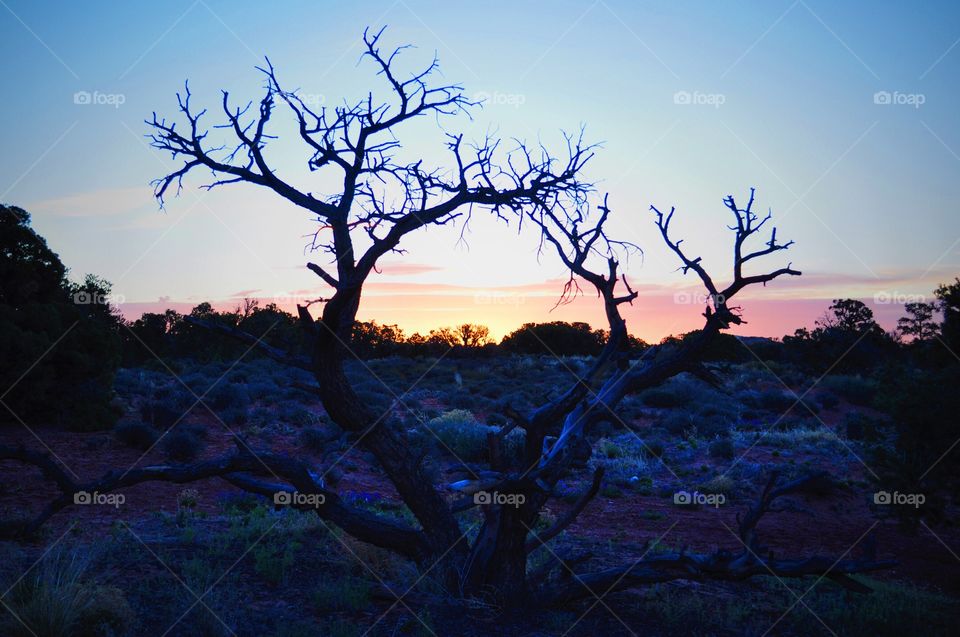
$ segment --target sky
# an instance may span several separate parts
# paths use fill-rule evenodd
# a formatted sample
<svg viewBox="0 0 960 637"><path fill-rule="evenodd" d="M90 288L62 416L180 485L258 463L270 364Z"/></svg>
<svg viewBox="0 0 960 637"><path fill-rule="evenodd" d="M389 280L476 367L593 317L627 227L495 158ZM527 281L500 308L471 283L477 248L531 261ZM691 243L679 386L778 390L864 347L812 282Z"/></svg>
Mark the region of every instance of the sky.
<svg viewBox="0 0 960 637"><path fill-rule="evenodd" d="M790 262L805 275L745 293L738 301L747 322L734 333L776 337L813 324L833 298L861 298L871 304L884 327L892 328L906 301L931 300L934 287L960 274L960 165L960 5L954 2L828 2L820 0L745 2L445 2L397 1L256 3L194 0L164 2L44 2L0 0L0 47L6 84L0 107L0 202L23 207L77 280L89 271L112 281L115 297L127 317L168 307L184 311L206 299L227 308L245 296L292 305L329 291L304 263L324 258L305 249L316 219L267 191L245 184L203 191L206 174L186 178L182 194L159 209L148 183L180 165L148 145L146 118L177 115L175 95L188 79L197 105L210 106L212 125L223 88L240 104L262 97L263 79L255 68L268 55L282 80L319 106L386 90L368 62L360 62L362 29L386 27L384 45L414 44L397 62L405 74L439 56L443 82L461 83L467 94L487 102L471 119L445 120L443 126L477 140L487 133L539 142L561 153L564 132L585 127L586 140L603 144L586 171L612 204L611 234L643 248L624 268L639 297L624 312L630 331L651 342L702 325L702 291L661 242L648 207L676 208L675 232L721 281L730 275L731 238L723 196L745 200L750 187L757 187L757 207L772 210L780 239L796 243L758 267L772 269ZM399 324L409 333L467 321L487 324L497 338L528 321L583 320L602 327L602 309L591 294L552 311L566 274L554 254L537 255L535 236L478 214L466 228L434 228L406 238L402 255L389 255L367 284L359 318ZM421 121L401 138L405 153L444 165L442 130ZM280 173L300 176L303 189L321 191L327 185L303 173L304 149L286 134L270 150Z"/></svg>

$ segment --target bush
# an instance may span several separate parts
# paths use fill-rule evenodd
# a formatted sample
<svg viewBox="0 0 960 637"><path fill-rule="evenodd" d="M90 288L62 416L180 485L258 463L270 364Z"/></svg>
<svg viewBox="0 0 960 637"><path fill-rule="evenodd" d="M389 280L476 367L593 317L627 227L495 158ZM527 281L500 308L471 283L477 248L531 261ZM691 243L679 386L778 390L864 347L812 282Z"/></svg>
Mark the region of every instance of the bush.
<svg viewBox="0 0 960 637"><path fill-rule="evenodd" d="M315 453L320 453L328 443L334 438L329 433L315 427L311 427L301 430L298 439L301 446Z"/></svg>
<svg viewBox="0 0 960 637"><path fill-rule="evenodd" d="M59 547L48 554L21 579L5 596L4 604L20 621L4 613L3 634L10 637L72 637L81 625L81 618L93 603L93 589L85 583L84 578L90 561L88 557L76 550L69 550Z"/></svg>
<svg viewBox="0 0 960 637"><path fill-rule="evenodd" d="M149 449L156 441L159 437L159 432L153 427L147 423L137 421L119 422L114 429L114 434L117 439L124 444L131 447L142 450Z"/></svg>
<svg viewBox="0 0 960 637"><path fill-rule="evenodd" d="M874 380L855 375L834 375L825 377L819 382L820 386L831 391L855 405L870 405L878 389L878 383Z"/></svg>
<svg viewBox="0 0 960 637"><path fill-rule="evenodd" d="M115 586L98 586L93 590L90 604L81 612L79 620L79 631L75 633L76 637L109 637L127 635L136 621L136 616L122 590Z"/></svg>
<svg viewBox="0 0 960 637"><path fill-rule="evenodd" d="M184 417L184 412L186 408L179 409L168 403L161 400L148 400L140 405L140 414L143 420L151 424L155 427L161 430L168 430Z"/></svg>
<svg viewBox="0 0 960 637"><path fill-rule="evenodd" d="M728 437L720 437L711 442L709 449L710 456L716 458L729 460L734 457L734 446L732 440Z"/></svg>
<svg viewBox="0 0 960 637"><path fill-rule="evenodd" d="M850 412L845 417L844 423L846 436L849 440L861 440L874 442L882 438L877 422L861 413L855 412Z"/></svg>
<svg viewBox="0 0 960 637"><path fill-rule="evenodd" d="M424 434L430 438L435 437L450 451L462 461L481 462L488 459L489 452L486 434L497 431L497 428L479 423L468 410L451 410L423 424ZM504 439L503 452L505 457L519 457L523 447L523 433L515 429Z"/></svg>
<svg viewBox="0 0 960 637"><path fill-rule="evenodd" d="M371 587L367 581L351 577L340 579L331 578L322 582L313 595L313 601L320 612L327 613L334 611L350 611L355 612L367 609L371 602Z"/></svg>
<svg viewBox="0 0 960 637"><path fill-rule="evenodd" d="M218 410L233 407L245 407L249 405L250 401L250 397L249 393L244 385L236 383L228 383L221 380L203 399L213 408Z"/></svg>
<svg viewBox="0 0 960 637"><path fill-rule="evenodd" d="M321 419L315 412L315 411L296 402L287 401L282 403L278 407L278 416L284 422L296 427L302 427L318 424Z"/></svg>
<svg viewBox="0 0 960 637"><path fill-rule="evenodd" d="M644 404L650 407L661 408L669 408L681 406L685 401L684 397L679 394L664 388L656 388L647 390L642 393L641 398Z"/></svg>
<svg viewBox="0 0 960 637"><path fill-rule="evenodd" d="M769 388L762 390L749 390L740 394L740 398L743 403L749 407L782 413L794 406L797 402L797 397L790 393L780 389Z"/></svg>
<svg viewBox="0 0 960 637"><path fill-rule="evenodd" d="M833 392L824 390L817 393L817 400L822 409L832 410L838 406L840 401L839 397L835 394Z"/></svg>
<svg viewBox="0 0 960 637"><path fill-rule="evenodd" d="M165 436L163 443L164 450L168 458L176 462L186 463L192 461L198 457L205 447L205 443L196 429L190 428L178 428Z"/></svg>
<svg viewBox="0 0 960 637"><path fill-rule="evenodd" d="M733 478L725 475L720 475L700 485L699 490L704 493L709 494L722 494L729 499L733 496L735 485Z"/></svg>

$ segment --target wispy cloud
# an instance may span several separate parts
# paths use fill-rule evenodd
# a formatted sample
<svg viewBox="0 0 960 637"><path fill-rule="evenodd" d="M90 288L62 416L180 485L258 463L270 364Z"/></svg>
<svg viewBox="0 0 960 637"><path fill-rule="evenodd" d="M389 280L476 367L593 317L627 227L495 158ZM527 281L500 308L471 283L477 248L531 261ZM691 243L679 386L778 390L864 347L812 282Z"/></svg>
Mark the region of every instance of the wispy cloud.
<svg viewBox="0 0 960 637"><path fill-rule="evenodd" d="M134 187L97 190L31 202L25 207L33 214L43 214L64 217L95 217L112 216L133 213L148 208L155 209L156 205L150 186Z"/></svg>

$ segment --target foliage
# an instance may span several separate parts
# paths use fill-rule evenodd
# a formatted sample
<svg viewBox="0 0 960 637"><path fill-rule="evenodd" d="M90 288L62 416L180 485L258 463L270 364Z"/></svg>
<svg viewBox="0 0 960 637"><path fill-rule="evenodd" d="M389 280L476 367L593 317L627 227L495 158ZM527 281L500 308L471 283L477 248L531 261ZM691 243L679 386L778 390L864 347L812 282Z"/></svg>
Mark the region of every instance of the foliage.
<svg viewBox="0 0 960 637"><path fill-rule="evenodd" d="M43 557L5 596L4 604L13 616L5 613L4 634L13 637L34 637L41 635L48 637L71 637L81 625L81 620L94 603L94 588L85 580L90 563L90 556L80 550L57 547Z"/></svg>
<svg viewBox="0 0 960 637"><path fill-rule="evenodd" d="M109 429L119 415L111 405L113 376L119 363L121 319L109 302L111 290L109 283L90 275L80 284L70 283L66 277L67 269L41 236L30 227L30 215L20 208L0 206L0 360L5 361L0 370L0 385L10 390L4 394L4 403L22 420L32 424L51 423L82 431ZM2 421L15 420L9 410L3 410Z"/></svg>

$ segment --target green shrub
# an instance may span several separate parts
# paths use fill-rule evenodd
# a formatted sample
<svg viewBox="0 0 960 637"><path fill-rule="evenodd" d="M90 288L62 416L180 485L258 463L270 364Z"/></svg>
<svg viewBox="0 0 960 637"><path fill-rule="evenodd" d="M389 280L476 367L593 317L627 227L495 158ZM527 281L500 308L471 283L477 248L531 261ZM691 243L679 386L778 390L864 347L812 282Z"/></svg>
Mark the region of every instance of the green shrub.
<svg viewBox="0 0 960 637"><path fill-rule="evenodd" d="M498 428L479 423L469 411L457 409L449 411L423 424L422 429L427 438L437 437L442 445L461 460L471 462L481 462L488 459L489 451L487 435L498 430ZM514 430L504 438L503 452L506 457L518 457L523 448L523 435L521 431Z"/></svg>

